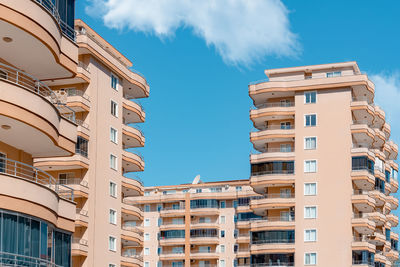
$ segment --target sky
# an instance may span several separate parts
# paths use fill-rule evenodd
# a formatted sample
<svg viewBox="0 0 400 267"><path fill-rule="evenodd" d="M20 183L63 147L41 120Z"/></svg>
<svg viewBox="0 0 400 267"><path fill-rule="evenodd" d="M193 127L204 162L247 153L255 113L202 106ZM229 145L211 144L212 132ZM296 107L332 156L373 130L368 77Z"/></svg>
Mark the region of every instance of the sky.
<svg viewBox="0 0 400 267"><path fill-rule="evenodd" d="M249 155L252 149L249 140L249 132L253 129L248 115L252 102L248 95L248 83L267 78L264 74L265 69L347 61L357 61L361 70L367 73L376 85L375 101L384 109L392 130L392 140L400 144L400 66L399 1L393 0L382 1L370 0L358 1L338 0L334 1L244 0L82 0L77 2L76 17L82 19L133 62L135 69L144 74L150 86L150 98L140 100L146 110L146 122L140 126L146 137L145 148L135 149L145 157L145 172L136 174L143 180L145 186L190 183L197 174L205 181L240 179L248 179L250 170Z"/></svg>

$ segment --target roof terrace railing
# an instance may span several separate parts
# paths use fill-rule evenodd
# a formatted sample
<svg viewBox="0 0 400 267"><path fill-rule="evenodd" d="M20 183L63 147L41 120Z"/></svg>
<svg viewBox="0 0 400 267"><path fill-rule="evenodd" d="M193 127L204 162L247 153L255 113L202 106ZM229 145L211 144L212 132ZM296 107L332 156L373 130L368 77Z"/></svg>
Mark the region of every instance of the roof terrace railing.
<svg viewBox="0 0 400 267"><path fill-rule="evenodd" d="M4 252L0 252L0 266L20 267L24 266L37 267L62 267L59 265L57 265L53 262L38 258L12 253Z"/></svg>

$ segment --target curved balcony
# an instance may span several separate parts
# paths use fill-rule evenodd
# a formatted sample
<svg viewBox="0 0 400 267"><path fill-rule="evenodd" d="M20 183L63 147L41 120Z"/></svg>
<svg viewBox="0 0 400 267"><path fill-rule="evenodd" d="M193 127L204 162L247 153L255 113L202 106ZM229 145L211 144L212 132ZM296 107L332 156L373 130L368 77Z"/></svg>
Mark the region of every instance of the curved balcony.
<svg viewBox="0 0 400 267"><path fill-rule="evenodd" d="M295 244L294 240L284 240L280 239L282 240L272 240L256 242L254 240L250 247L251 254L262 254L283 253L294 253L295 251Z"/></svg>
<svg viewBox="0 0 400 267"><path fill-rule="evenodd" d="M89 219L88 215L88 211L83 209L78 209L77 207L76 211L75 226L78 227L88 227Z"/></svg>
<svg viewBox="0 0 400 267"><path fill-rule="evenodd" d="M271 93L282 94L290 90L291 91L318 90L323 89L336 88L340 85L346 84L348 86L352 88L353 93L356 98L363 96L367 98L369 103L372 103L374 95L374 84L368 79L367 75L361 74L356 75L351 75L328 78L317 78L300 80L300 79L289 81L263 81L249 84L249 95L256 103L260 103L266 98L271 97Z"/></svg>
<svg viewBox="0 0 400 267"><path fill-rule="evenodd" d="M184 230L185 228L185 224L184 222L180 224L175 224L171 222L169 223L163 223L163 224L159 226L160 230Z"/></svg>
<svg viewBox="0 0 400 267"><path fill-rule="evenodd" d="M121 241L124 246L142 246L143 244L143 232L138 229L136 228L138 227L134 227L123 225L121 231Z"/></svg>
<svg viewBox="0 0 400 267"><path fill-rule="evenodd" d="M383 152L385 156L385 158L388 158L390 154L391 150L391 149L388 143L386 141L383 146Z"/></svg>
<svg viewBox="0 0 400 267"><path fill-rule="evenodd" d="M291 185L295 183L295 178L294 171L286 171L284 170L279 172L277 171L267 171L263 172L253 173L250 179L250 184L254 191L259 194L264 194L265 192L265 188L269 186L280 186Z"/></svg>
<svg viewBox="0 0 400 267"><path fill-rule="evenodd" d="M378 253L378 250L375 254L375 262L386 263L386 256L383 255L383 252L379 251Z"/></svg>
<svg viewBox="0 0 400 267"><path fill-rule="evenodd" d="M254 126L257 128L263 125L265 121L271 120L272 119L276 120L293 119L295 114L294 102L275 102L273 103L265 103L256 105L256 109L250 110L250 118L253 122Z"/></svg>
<svg viewBox="0 0 400 267"><path fill-rule="evenodd" d="M383 126L383 131L385 135L387 141L388 140L389 140L391 133L391 128L389 124L387 123L386 122Z"/></svg>
<svg viewBox="0 0 400 267"><path fill-rule="evenodd" d="M399 222L399 220L398 216L397 216L394 214L389 214L387 215L386 216L387 220L390 222L392 227L397 227Z"/></svg>
<svg viewBox="0 0 400 267"><path fill-rule="evenodd" d="M295 220L294 216L285 217L283 216L269 216L264 218L255 220L251 220L251 231L258 231L279 230L290 230L294 229L295 225Z"/></svg>
<svg viewBox="0 0 400 267"><path fill-rule="evenodd" d="M210 205L208 206L203 206L195 208L191 208L190 211L191 215L198 215L196 216L205 215L218 215L219 213L219 207L217 206Z"/></svg>
<svg viewBox="0 0 400 267"><path fill-rule="evenodd" d="M143 266L143 257L140 255L133 254L129 252L124 251L122 252L121 261L121 266L128 267L139 267Z"/></svg>
<svg viewBox="0 0 400 267"><path fill-rule="evenodd" d="M396 233L392 231L390 234L390 238L395 240L398 241L399 239L399 235Z"/></svg>
<svg viewBox="0 0 400 267"><path fill-rule="evenodd" d="M385 244L386 240L386 239L383 233L379 232L375 232L372 236L369 237L369 241L373 244L377 246L381 246Z"/></svg>
<svg viewBox="0 0 400 267"><path fill-rule="evenodd" d="M387 196L386 195L386 200L390 203L391 207L391 210L395 210L397 209L399 204L399 200L395 197L391 195Z"/></svg>
<svg viewBox="0 0 400 267"><path fill-rule="evenodd" d="M177 238L161 238L159 241L160 245L163 246L171 246L184 245L185 243L185 239L184 237L181 237Z"/></svg>
<svg viewBox="0 0 400 267"><path fill-rule="evenodd" d="M386 221L386 216L381 212L383 211L378 211L369 213L368 214L369 219L375 222L376 226L380 226L384 225Z"/></svg>
<svg viewBox="0 0 400 267"><path fill-rule="evenodd" d="M356 186L362 190L372 190L375 186L375 179L374 174L373 174L365 168L364 169L363 167L358 170L353 169L351 172L351 177Z"/></svg>
<svg viewBox="0 0 400 267"><path fill-rule="evenodd" d="M125 99L123 99L123 118L124 124L136 123L140 123L145 121L145 113L140 105L135 102Z"/></svg>
<svg viewBox="0 0 400 267"><path fill-rule="evenodd" d="M192 251L190 254L190 258L193 259L201 260L212 259L219 259L220 255L217 251L213 250L215 251L203 252L198 251L194 252Z"/></svg>
<svg viewBox="0 0 400 267"><path fill-rule="evenodd" d="M375 135L373 146L374 147L379 149L384 145L385 141L385 134L379 129L374 127Z"/></svg>
<svg viewBox="0 0 400 267"><path fill-rule="evenodd" d="M391 249L391 250L385 253L385 255L390 261L394 261L393 262L398 260L399 258L399 252L393 249Z"/></svg>
<svg viewBox="0 0 400 267"><path fill-rule="evenodd" d="M68 157L41 158L38 158L34 159L34 165L43 169L47 171L69 170L76 169L89 169L89 164L90 162L88 158L81 153L77 153L72 156Z"/></svg>
<svg viewBox="0 0 400 267"><path fill-rule="evenodd" d="M85 121L78 119L75 120L75 121L78 126L77 128L78 134L79 135L84 138L88 140L89 140L90 136L90 130L89 126Z"/></svg>
<svg viewBox="0 0 400 267"><path fill-rule="evenodd" d="M121 204L121 208L122 218L125 220L123 221L138 220L140 221L143 220L143 213L142 209L138 207L131 204L125 200L123 200L123 203Z"/></svg>
<svg viewBox="0 0 400 267"><path fill-rule="evenodd" d="M352 247L353 250L367 250L375 254L376 246L369 238L370 237L362 236L360 237L355 237L353 238ZM354 266L354 263L353 264Z"/></svg>
<svg viewBox="0 0 400 267"><path fill-rule="evenodd" d="M372 147L373 144L375 140L375 131L371 128L369 127L368 122L364 121L353 121L353 123L351 126L351 131L353 139L357 144L362 144L367 147Z"/></svg>
<svg viewBox="0 0 400 267"><path fill-rule="evenodd" d="M61 20L56 7L51 0L35 0L22 2L16 1L2 1L1 10L2 14L2 19L0 23L1 35L10 38L9 41L12 45L4 45L1 47L2 53L2 59L7 62L11 62L20 68L25 70L42 79L66 78L75 76L78 59L78 48L75 44L73 39L75 34L74 29L68 26L65 22ZM37 63L41 63L39 68Z"/></svg>
<svg viewBox="0 0 400 267"><path fill-rule="evenodd" d="M180 253L166 252L164 252L159 255L161 261L162 260L184 260L185 258L185 254L184 252Z"/></svg>
<svg viewBox="0 0 400 267"><path fill-rule="evenodd" d="M374 209L376 205L375 199L374 199L370 196L368 191L356 190L355 190L352 196L352 203L357 209L358 210L364 212L373 212Z"/></svg>
<svg viewBox="0 0 400 267"><path fill-rule="evenodd" d="M294 126L283 126L285 127L278 125L270 125L259 129L261 129L262 130L255 132L251 132L250 135L250 140L253 144L254 148L261 151L265 148L265 143L270 141L279 142L291 142L294 140L295 134Z"/></svg>
<svg viewBox="0 0 400 267"><path fill-rule="evenodd" d="M163 208L160 212L160 217L181 217L185 215L185 210L182 206L182 208Z"/></svg>
<svg viewBox="0 0 400 267"><path fill-rule="evenodd" d="M374 108L375 112L374 127L381 129L385 123L385 112L378 106L376 104Z"/></svg>
<svg viewBox="0 0 400 267"><path fill-rule="evenodd" d="M392 178L390 181L391 188L391 192L394 193L396 193L398 189L399 186L398 181Z"/></svg>
<svg viewBox="0 0 400 267"><path fill-rule="evenodd" d="M143 189L144 189L143 185L140 179L138 178L132 178L124 177L123 175L121 183L121 188L124 198L131 197L142 196L144 193Z"/></svg>
<svg viewBox="0 0 400 267"><path fill-rule="evenodd" d="M0 135L2 142L14 147L16 147L30 154L34 157L68 156L74 153L77 136L76 131L76 125L61 114L68 109L59 103L56 96L44 83L30 75L13 67L0 63L0 83L2 90L0 101L0 123L4 129L2 135ZM30 141L35 139L35 143ZM74 115L71 110L71 115Z"/></svg>
<svg viewBox="0 0 400 267"><path fill-rule="evenodd" d="M219 244L219 237L217 236L191 236L190 239L190 244L198 245L207 244Z"/></svg>
<svg viewBox="0 0 400 267"><path fill-rule="evenodd" d="M368 102L367 98L363 97L358 97L360 98L353 98L352 102L351 103L351 109L353 116L356 120L365 120L368 125L372 125L373 122L375 117L375 110L373 105L368 103Z"/></svg>
<svg viewBox="0 0 400 267"><path fill-rule="evenodd" d="M357 232L361 234L368 235L373 234L373 233L375 230L376 225L374 221L372 220L371 219L369 215L364 213L365 214L354 214L353 218L352 219L352 226Z"/></svg>
<svg viewBox="0 0 400 267"><path fill-rule="evenodd" d="M75 207L73 190L67 186L58 184L56 180L48 173L39 169L24 163L5 158L3 158L0 170L0 194L2 197L2 201L0 201L0 209L4 209L11 210L40 218L45 220L60 228L73 232L75 227Z"/></svg>
<svg viewBox="0 0 400 267"><path fill-rule="evenodd" d="M143 171L144 169L145 164L143 158L137 154L129 152L124 150L122 153L122 163L123 173Z"/></svg>
<svg viewBox="0 0 400 267"><path fill-rule="evenodd" d="M56 90L54 91L58 98L61 103L66 105L71 108L74 112L89 112L91 104L90 103L90 99L88 95L86 94L81 90L72 89L69 89L65 90Z"/></svg>
<svg viewBox="0 0 400 267"><path fill-rule="evenodd" d="M145 138L143 134L139 129L125 125L123 125L122 128L122 139L123 147L124 149L136 147L143 147L145 143Z"/></svg>
<svg viewBox="0 0 400 267"><path fill-rule="evenodd" d="M294 194L267 194L263 198L255 199L251 199L250 204L251 209L253 210L255 214L260 215L264 215L266 214L266 210L271 209L289 208L295 206L295 198Z"/></svg>
<svg viewBox="0 0 400 267"><path fill-rule="evenodd" d="M385 216L386 215L390 213L391 211L391 204L388 202L386 202L384 206L384 210L383 208L384 212Z"/></svg>
<svg viewBox="0 0 400 267"><path fill-rule="evenodd" d="M369 191L369 196L373 198L375 200L376 206L381 206L385 204L386 198L385 194L384 194L378 190L371 190L373 191Z"/></svg>
<svg viewBox="0 0 400 267"><path fill-rule="evenodd" d="M218 220L214 220L216 221L206 222L191 222L190 227L190 229L202 229L209 228L218 229L220 228L220 224L219 224Z"/></svg>
<svg viewBox="0 0 400 267"><path fill-rule="evenodd" d="M250 161L252 164L256 163L260 163L264 162L268 160L294 160L295 156L294 147L289 150L278 148L270 148L268 149L263 149L261 153L252 153L250 156Z"/></svg>
<svg viewBox="0 0 400 267"><path fill-rule="evenodd" d="M86 239L73 237L72 240L71 248L72 252L72 256L82 256L87 257L88 253L88 242Z"/></svg>
<svg viewBox="0 0 400 267"><path fill-rule="evenodd" d="M78 198L80 197L88 199L89 189L88 182L85 180L80 179L82 178L69 178L67 179L59 179L59 184L66 185L72 189L74 194L74 197Z"/></svg>
<svg viewBox="0 0 400 267"><path fill-rule="evenodd" d="M397 159L398 151L398 146L399 145L395 144L391 139L388 143L391 148L391 152L389 156L390 161L391 160L393 160Z"/></svg>
<svg viewBox="0 0 400 267"><path fill-rule="evenodd" d="M236 242L240 244L244 244L242 243L249 244L250 242L250 235L248 234L239 234L237 238L236 237Z"/></svg>

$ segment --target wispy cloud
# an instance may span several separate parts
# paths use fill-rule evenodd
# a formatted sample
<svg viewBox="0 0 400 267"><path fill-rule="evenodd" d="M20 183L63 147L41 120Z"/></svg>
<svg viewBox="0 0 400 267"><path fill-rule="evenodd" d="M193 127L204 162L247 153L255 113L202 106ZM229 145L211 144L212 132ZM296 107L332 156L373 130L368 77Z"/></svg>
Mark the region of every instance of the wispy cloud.
<svg viewBox="0 0 400 267"><path fill-rule="evenodd" d="M296 56L300 50L296 35L291 31L288 17L289 12L281 0L89 0L92 5L86 9L90 15L101 14L105 25L111 28L128 29L153 34L161 38L173 37L176 30L181 27L191 28L194 34L204 39L208 46L214 47L226 63L248 65L267 56Z"/></svg>

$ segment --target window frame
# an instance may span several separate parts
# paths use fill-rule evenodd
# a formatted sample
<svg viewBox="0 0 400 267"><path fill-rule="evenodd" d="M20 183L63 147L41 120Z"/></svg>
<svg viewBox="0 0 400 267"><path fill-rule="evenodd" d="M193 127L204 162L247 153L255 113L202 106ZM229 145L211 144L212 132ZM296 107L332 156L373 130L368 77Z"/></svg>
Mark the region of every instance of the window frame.
<svg viewBox="0 0 400 267"><path fill-rule="evenodd" d="M150 233L144 233L143 238L144 241L150 241ZM146 238L147 235L147 240Z"/></svg>
<svg viewBox="0 0 400 267"><path fill-rule="evenodd" d="M116 245L117 241L117 238L115 236L109 235L109 242L108 247L109 245L109 251L116 252L117 250L117 243ZM110 246L112 238L114 241L114 246L115 246L113 250Z"/></svg>
<svg viewBox="0 0 400 267"><path fill-rule="evenodd" d="M118 189L117 191L117 184L113 181L110 180L109 183L109 195L114 198L117 198L118 194L117 193ZM114 192L115 190L115 195L111 194L111 187L112 183L115 187L115 189Z"/></svg>
<svg viewBox="0 0 400 267"><path fill-rule="evenodd" d="M118 103L112 99L110 101L111 107L110 105L111 111L110 109L110 114L116 118L120 117L119 116L118 107ZM113 110L112 105L115 104L115 114L113 114Z"/></svg>
<svg viewBox="0 0 400 267"><path fill-rule="evenodd" d="M115 144L118 144L118 130L111 126L110 127L110 141ZM115 140L113 140L113 130L115 134Z"/></svg>
<svg viewBox="0 0 400 267"><path fill-rule="evenodd" d="M317 102L317 96L318 94L316 90L312 90L314 91L304 91L304 104L308 105L309 104L316 104ZM307 99L306 94L312 94L310 93L315 93L315 102L307 102L306 99ZM311 101L311 96L310 99Z"/></svg>
<svg viewBox="0 0 400 267"><path fill-rule="evenodd" d="M110 169L117 171L118 169L118 157L111 153L110 154ZM115 165L113 168L112 163L112 157L116 158L115 159Z"/></svg>
<svg viewBox="0 0 400 267"><path fill-rule="evenodd" d="M318 210L317 205L306 205L308 206L304 206L304 219L317 219L318 217ZM315 217L306 217L306 209L309 208L315 208Z"/></svg>
<svg viewBox="0 0 400 267"><path fill-rule="evenodd" d="M311 229L305 229L304 232L304 242L308 242L306 243L313 242L317 242L317 229L313 228ZM311 232L314 231L315 233L315 239L313 240L309 239L311 240L306 240L307 232L307 231Z"/></svg>
<svg viewBox="0 0 400 267"><path fill-rule="evenodd" d="M109 211L109 223L115 225L117 225L117 211L114 209L110 208ZM114 221L111 221L111 212L114 212Z"/></svg>
<svg viewBox="0 0 400 267"><path fill-rule="evenodd" d="M316 150L317 148L317 136L305 136L304 139L304 150ZM307 148L306 143L307 145L306 139L312 139L310 138L315 138L315 147L313 148ZM308 127L310 127L309 125ZM313 127L312 125L311 127Z"/></svg>
<svg viewBox="0 0 400 267"><path fill-rule="evenodd" d="M305 252L304 255L304 265L309 266L313 266L317 265L318 259L317 261L318 255L317 257L317 252ZM306 261L306 255L309 254L315 254L315 263L311 263L307 264Z"/></svg>
<svg viewBox="0 0 400 267"><path fill-rule="evenodd" d="M307 114L304 114L304 127L317 127L318 123L317 113L311 113ZM306 124L307 120L307 116L312 116L315 115L315 125L310 125L312 124L308 125ZM311 124L311 120L310 118L310 122Z"/></svg>
<svg viewBox="0 0 400 267"><path fill-rule="evenodd" d="M116 91L118 91L118 88L119 80L118 76L113 73L111 73L110 76L110 80L111 82L110 87ZM113 87L113 77L115 80L115 87Z"/></svg>
<svg viewBox="0 0 400 267"><path fill-rule="evenodd" d="M305 182L304 185L304 196L316 196L317 194L318 189L317 182ZM306 194L306 185L312 185L310 184L315 184L315 194Z"/></svg>
<svg viewBox="0 0 400 267"><path fill-rule="evenodd" d="M148 247L144 247L143 250L143 255L145 256L149 256L150 254L150 248ZM148 254L146 254L146 252L147 250Z"/></svg>
<svg viewBox="0 0 400 267"><path fill-rule="evenodd" d="M143 222L144 227L148 227L152 224L150 224L150 219L149 218L145 218ZM148 224L145 223L148 222Z"/></svg>
<svg viewBox="0 0 400 267"><path fill-rule="evenodd" d="M303 164L304 169L303 172L306 173L317 173L318 171L318 164L316 159L306 159L308 160L304 160L304 166ZM306 169L306 163L309 162L315 162L315 171L306 171L307 167Z"/></svg>

